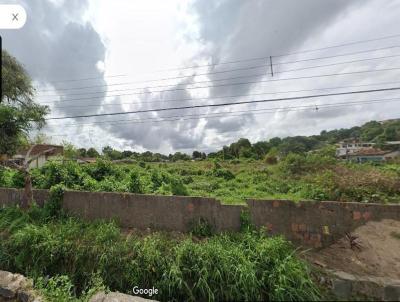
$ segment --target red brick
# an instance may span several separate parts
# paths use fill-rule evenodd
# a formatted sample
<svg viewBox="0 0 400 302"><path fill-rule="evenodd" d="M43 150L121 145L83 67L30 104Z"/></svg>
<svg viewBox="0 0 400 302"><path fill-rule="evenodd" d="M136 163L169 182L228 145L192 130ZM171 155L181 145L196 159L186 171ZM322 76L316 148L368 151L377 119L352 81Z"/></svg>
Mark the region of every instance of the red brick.
<svg viewBox="0 0 400 302"><path fill-rule="evenodd" d="M304 232L307 230L307 226L304 224L299 224L298 227L299 231Z"/></svg>
<svg viewBox="0 0 400 302"><path fill-rule="evenodd" d="M362 217L361 212L357 211L353 211L353 220L358 220Z"/></svg>
<svg viewBox="0 0 400 302"><path fill-rule="evenodd" d="M194 205L191 203L189 203L186 208L188 212L193 212L194 208Z"/></svg>
<svg viewBox="0 0 400 302"><path fill-rule="evenodd" d="M371 212L367 212L369 211L363 213L363 217L365 220L369 220L371 217Z"/></svg>

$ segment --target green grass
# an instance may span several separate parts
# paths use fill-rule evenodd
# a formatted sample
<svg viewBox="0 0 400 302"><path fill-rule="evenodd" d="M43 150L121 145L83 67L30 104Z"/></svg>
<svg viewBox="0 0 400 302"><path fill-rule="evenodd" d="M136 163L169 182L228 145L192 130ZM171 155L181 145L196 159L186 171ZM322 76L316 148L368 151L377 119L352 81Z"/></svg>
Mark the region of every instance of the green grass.
<svg viewBox="0 0 400 302"><path fill-rule="evenodd" d="M137 285L143 288L158 288L159 294L154 299L163 301L200 300L216 301L225 300L318 300L320 296L318 289L312 280L308 266L296 256L295 251L289 242L280 237L270 238L260 232L248 231L237 234L210 235L207 228L202 224L201 235L207 236L201 239L187 235L173 237L169 234L157 233L145 236L124 236L114 222L86 222L63 215L49 215L49 209L40 209L35 206L26 212L14 207L0 209L0 268L33 277L37 289L51 301L85 301L94 290L106 288L131 294L133 286Z"/></svg>
<svg viewBox="0 0 400 302"><path fill-rule="evenodd" d="M400 164L385 164L377 166L369 164L354 164L339 162L331 158L311 154L306 156L293 154L288 156L275 165L270 165L261 160L255 161L241 160L213 162L208 160L191 162L148 163L136 164L115 164L102 160L95 164L81 165L71 162L63 164L51 162L41 169L32 171L34 188L48 189L57 184L62 184L72 190L127 192L150 194L202 196L216 198L226 204L243 204L246 199L288 199L296 201L303 200L331 200L387 203L400 201ZM13 187L20 187L24 184L21 175L11 170L1 170L0 175L0 186Z"/></svg>

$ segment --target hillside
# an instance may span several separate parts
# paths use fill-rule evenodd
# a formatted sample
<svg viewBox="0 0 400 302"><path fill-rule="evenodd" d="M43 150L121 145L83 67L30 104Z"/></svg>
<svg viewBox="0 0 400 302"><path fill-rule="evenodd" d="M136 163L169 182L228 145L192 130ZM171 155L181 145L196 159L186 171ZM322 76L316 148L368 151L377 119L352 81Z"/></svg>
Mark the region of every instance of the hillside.
<svg viewBox="0 0 400 302"><path fill-rule="evenodd" d="M202 152L194 150L191 155L179 152L167 155L148 151L141 153L128 150L120 151L107 146L102 149L102 154L113 160L130 159L147 162L178 161L196 159L216 158L225 160L241 158L256 159L263 159L266 155L274 157L277 156L285 156L290 153L297 153L299 154L318 149L328 145L333 145L343 140L350 139L360 140L366 142L373 142L378 144L378 146L383 147L382 143L386 141L400 141L400 119L377 122L377 121L366 122L364 125L327 131L321 131L320 135L304 136L295 136L282 138L278 137L252 143L247 138L241 138L236 142L231 143L229 146L225 146L220 150L206 154ZM99 152L92 147L86 150L85 148L75 149L72 145L66 144L65 147L67 156L72 157L95 157L100 156Z"/></svg>

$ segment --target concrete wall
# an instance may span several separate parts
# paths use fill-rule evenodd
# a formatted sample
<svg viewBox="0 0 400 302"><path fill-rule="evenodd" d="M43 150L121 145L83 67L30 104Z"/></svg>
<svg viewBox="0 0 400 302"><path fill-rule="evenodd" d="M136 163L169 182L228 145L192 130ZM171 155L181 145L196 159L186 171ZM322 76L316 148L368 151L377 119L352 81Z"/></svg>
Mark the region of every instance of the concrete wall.
<svg viewBox="0 0 400 302"><path fill-rule="evenodd" d="M337 202L333 201L313 202L303 202L295 203L291 201L283 200L276 201L247 200L253 223L259 227L263 226L272 234L283 234L288 239L296 243L317 248L329 245L349 232L370 220L392 219L396 220L400 220L400 205L395 205L369 204L354 202Z"/></svg>
<svg viewBox="0 0 400 302"><path fill-rule="evenodd" d="M334 202L330 201L318 202L304 202L296 203L284 200L247 200L247 206L237 206L221 205L219 201L212 198L144 195L121 193L114 193L70 191L64 193L63 208L71 214L88 220L101 219L115 219L122 227L144 229L149 228L158 230L179 231L185 232L190 230L191 224L200 218L204 218L218 231L238 231L240 227L240 215L242 211L248 209L251 215L252 222L258 227L263 227L274 235L283 235L294 243L318 248L329 245L344 235L370 220L392 219L400 221L400 205L390 205ZM0 188L0 206L17 204L22 197L22 190ZM50 197L47 190L34 190L34 197L38 204L42 204Z"/></svg>
<svg viewBox="0 0 400 302"><path fill-rule="evenodd" d="M190 228L190 224L202 217L207 219L210 224L214 226L217 231L239 230L240 226L240 218L241 207L229 206L221 205L216 199L197 197L163 196L132 194L112 193L84 192L70 191L65 193L63 204L64 209L70 213L90 220L97 219L110 219L114 218L124 227L130 227L142 229L149 228L160 230L165 230L188 231Z"/></svg>
<svg viewBox="0 0 400 302"><path fill-rule="evenodd" d="M19 204L22 198L22 194L23 190L10 188L0 188L0 207L4 206L8 206L12 205ZM49 191L47 190L33 190L33 195L34 199L39 205L43 205L43 204L49 197Z"/></svg>

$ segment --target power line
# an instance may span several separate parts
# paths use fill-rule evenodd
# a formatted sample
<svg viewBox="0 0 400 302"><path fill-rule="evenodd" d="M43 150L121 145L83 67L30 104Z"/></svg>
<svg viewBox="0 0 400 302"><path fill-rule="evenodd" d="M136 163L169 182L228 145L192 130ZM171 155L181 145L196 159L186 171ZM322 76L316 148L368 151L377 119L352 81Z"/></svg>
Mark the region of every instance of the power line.
<svg viewBox="0 0 400 302"><path fill-rule="evenodd" d="M362 40L351 42L330 46L319 48L311 49L300 51L283 54L278 55L274 55L274 57L279 57L295 55L303 53L306 53L318 51L335 48L346 46L371 42L400 37L400 34L395 34L393 35L385 36L377 38L372 39Z"/></svg>
<svg viewBox="0 0 400 302"><path fill-rule="evenodd" d="M259 112L263 113L271 111L274 112L280 111L278 112L284 111L289 108L294 109L304 108L305 109L316 109L315 105L304 105L302 106L294 106L279 108L250 109L246 110L233 111L212 113L210 114L201 114L179 115L163 117L158 117L142 119L132 119L122 120L102 121L98 122L78 123L74 123L63 125L63 127L76 126L88 125L105 124L121 124L142 123L161 122L176 121L198 119L206 118L225 117L228 113L229 117L234 116L240 116L243 114L237 115L231 113L239 113L258 114L252 112ZM396 101L400 101L400 98L391 98L387 99L380 99L360 101L349 102L331 103L318 105L318 108L329 108L344 107L358 105L363 105Z"/></svg>
<svg viewBox="0 0 400 302"><path fill-rule="evenodd" d="M123 102L119 103L111 104L106 103L85 105L65 106L53 106L58 109L69 108L79 108L111 106L130 105L140 104L159 103L175 102L198 101L214 101L219 99L230 98L242 97L264 95L269 95L293 93L313 91L316 91L349 88L364 87L383 85L394 84L399 84L399 81L393 81L391 82L385 82L370 84L365 84L345 86L328 87L324 87L313 89L308 89L294 90L284 91L268 92L245 94L238 94L225 96L221 96L213 98L195 98L173 99L157 100L142 102ZM94 98L90 97L89 98L85 98L69 100L68 101L82 100L89 99L103 99L98 97ZM118 95L105 96L107 97L126 96L133 94L122 94ZM47 102L42 102L41 104L49 103Z"/></svg>
<svg viewBox="0 0 400 302"><path fill-rule="evenodd" d="M276 73L283 73L296 71L305 70L316 68L327 67L339 65L346 64L361 62L373 60L388 58L399 57L400 55L400 54L393 54L395 55L380 56L382 57L367 58L354 60L341 62L333 63L318 65L311 66L294 69L285 70L281 71L273 72Z"/></svg>
<svg viewBox="0 0 400 302"><path fill-rule="evenodd" d="M278 65L291 64L304 62L317 60L334 58L338 57L355 55L356 54L360 54L378 51L383 50L391 49L400 47L400 46L396 45L393 46L385 47L384 47L367 50L352 52L341 54L332 55L313 58L304 59L291 61L288 61L273 63L273 65Z"/></svg>
<svg viewBox="0 0 400 302"><path fill-rule="evenodd" d="M336 73L317 75L306 76L285 78L264 80L232 83L214 85L193 87L178 88L162 90L150 91L145 91L132 93L132 95L137 95L155 93L163 92L180 91L209 88L229 86L243 85L259 83L274 82L293 80L305 79L325 77L336 76L348 75L355 74L359 74L375 72L388 71L399 70L400 67L395 67L391 68L379 69L357 71L341 73ZM71 95L81 95L92 94L107 93L107 91L103 91L101 92L84 93L74 94L68 94ZM123 89L110 91L110 92L123 91L137 90L142 88L131 88L129 89ZM233 79L244 78L242 77L229 78ZM147 87L147 89L153 88L155 87ZM257 76L262 76L265 74L261 74ZM54 96L59 96L58 94ZM69 100L64 100L65 102Z"/></svg>
<svg viewBox="0 0 400 302"><path fill-rule="evenodd" d="M96 114L80 115L71 116L57 117L48 118L45 120L58 120L65 119L82 118L86 118L104 116L108 116L121 115L141 113L152 112L168 111L175 110L192 109L210 107L219 107L236 105L249 104L284 101L303 99L308 99L322 97L334 96L356 94L368 93L388 91L393 91L400 90L400 87L390 87L392 88L387 88L368 90L349 91L347 92L333 93L313 95L292 97L285 98L269 99L260 100L252 101L244 101L232 103L211 104L203 105L196 105L179 107L175 107L152 109L148 109L142 110L121 112L107 113Z"/></svg>
<svg viewBox="0 0 400 302"><path fill-rule="evenodd" d="M270 67L270 64L263 64L265 65L254 66L242 68L233 69L225 71L219 71L208 73L198 74L194 74L187 76L173 77L154 80L144 81L134 81L118 83L107 84L75 87L63 88L55 89L58 91L66 91L81 90L95 88L100 88L114 86L119 86L150 82L186 78L191 78L197 76L201 76L212 75L222 73L233 72L238 71L251 70L263 68ZM355 63L360 62L373 60L380 59L391 58L400 56L400 54L394 54L385 56L370 58L359 59L355 60L340 62L318 65L299 68L280 71L276 71L273 73L279 73L279 74L296 71L306 70L315 68L328 67L345 64ZM252 77L265 76L265 73L261 74L257 74L217 79L202 81L197 81L189 84L194 84L216 82L239 79ZM142 87L132 88L137 90L142 89L163 88L167 87L171 87L181 85L188 85L186 84L169 84L167 85L161 85L146 87ZM39 92L45 92L52 91L54 90L36 90Z"/></svg>
<svg viewBox="0 0 400 302"><path fill-rule="evenodd" d="M161 81L178 79L187 78L195 76L200 76L207 75L218 74L237 71L244 70L248 70L270 66L272 64L266 64L260 65L255 66L232 69L199 74L193 73L189 75L178 76L174 77L170 77L155 79L136 81L129 83L143 83ZM321 57L298 60L293 61L272 63L273 66L291 64L302 62L317 60L346 56L365 53L373 52L382 50L386 50L400 47L399 45L393 45L395 46L384 47L367 50L353 52L335 55ZM62 80L49 82L51 83L74 82L88 80L100 79L118 77L124 77L128 74L121 74L119 75L115 75L94 77L77 79ZM43 91L52 91L50 90L40 90Z"/></svg>
<svg viewBox="0 0 400 302"><path fill-rule="evenodd" d="M356 41L333 45L325 47L318 48L305 50L294 52L283 54L279 54L273 55L271 56L277 58L282 57L295 55L303 53L308 53L318 51L335 48L359 44L367 43L371 42L385 40L400 37L400 34L392 34L394 35L383 36L376 38ZM194 65L190 66L182 67L167 68L154 71L155 72L170 71L190 69L202 67L209 67L227 64L231 64L243 62L255 61L260 60L264 60L268 59L271 55L268 56L256 57L246 59L242 59L229 61L223 61L218 63L210 64Z"/></svg>

